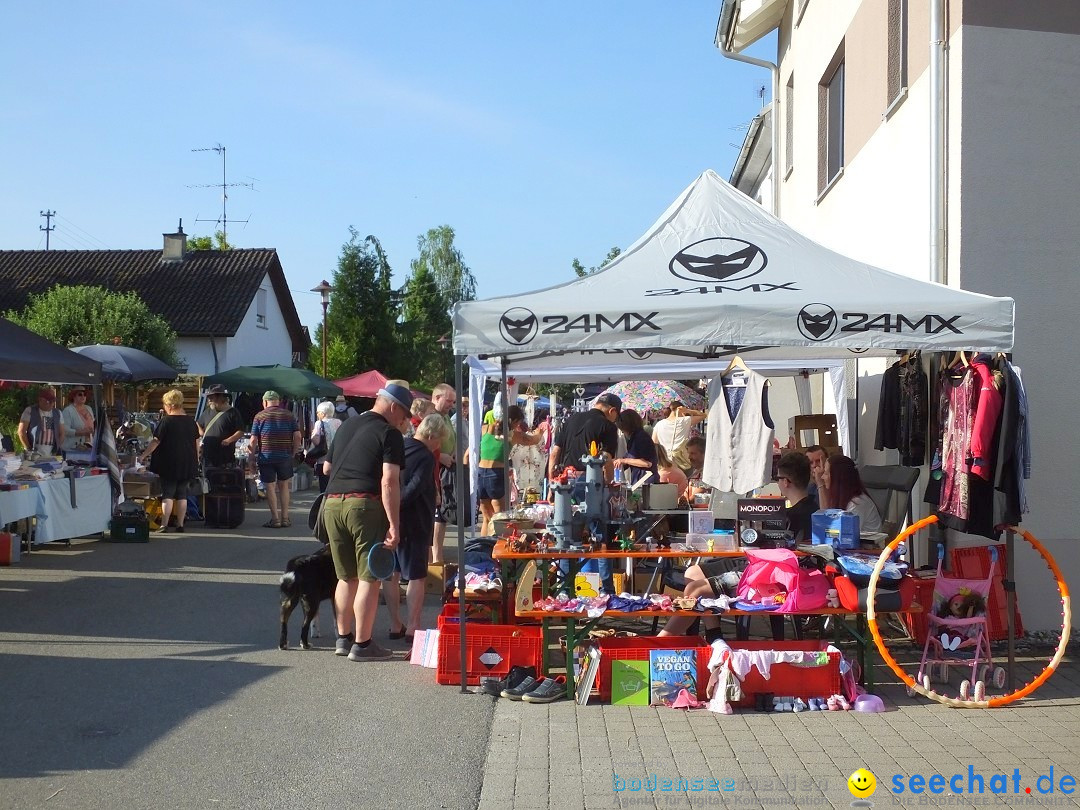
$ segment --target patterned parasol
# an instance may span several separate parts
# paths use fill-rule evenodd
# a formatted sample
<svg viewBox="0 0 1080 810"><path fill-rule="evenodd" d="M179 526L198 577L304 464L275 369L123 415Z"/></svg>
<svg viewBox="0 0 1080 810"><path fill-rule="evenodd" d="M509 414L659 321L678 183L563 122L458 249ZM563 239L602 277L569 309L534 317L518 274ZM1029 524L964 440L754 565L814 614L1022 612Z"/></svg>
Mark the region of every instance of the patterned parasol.
<svg viewBox="0 0 1080 810"><path fill-rule="evenodd" d="M684 384L668 380L643 380L641 381L626 381L615 384L606 389L604 393L613 393L620 397L624 409L632 409L643 415L660 411L665 408L674 400L678 400L688 407L694 409L704 409L706 405L705 397Z"/></svg>

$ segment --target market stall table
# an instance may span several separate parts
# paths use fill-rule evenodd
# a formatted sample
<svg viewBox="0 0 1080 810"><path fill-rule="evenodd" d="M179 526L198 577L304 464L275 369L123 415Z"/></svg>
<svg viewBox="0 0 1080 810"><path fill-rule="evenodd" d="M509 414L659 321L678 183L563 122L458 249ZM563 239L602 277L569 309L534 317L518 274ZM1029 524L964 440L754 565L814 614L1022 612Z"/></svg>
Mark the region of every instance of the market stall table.
<svg viewBox="0 0 1080 810"><path fill-rule="evenodd" d="M570 659L577 642L602 620L683 616L702 617L706 614L691 610L655 610L627 611L607 610L600 617L590 618L579 612L532 610L516 610L517 617L541 621L544 636L543 655L543 669L547 672L547 661L552 619L558 619L566 621L566 644L568 663L566 668L567 694L572 700L575 692L575 677ZM743 550L695 551L665 549L591 552L575 551L540 551L511 552L503 539L495 544L492 557L502 566L503 582L509 582L506 564L517 561L585 560L607 558L647 559L692 557L711 558L736 558L744 556ZM873 656L874 644L869 632L865 613L842 608L822 608L812 611L768 615L801 616L826 616L835 618L837 632L841 629L855 642L863 682L869 692L873 690ZM724 616L761 616L763 612L729 609L720 614ZM898 613L921 613L922 607L912 604ZM569 576L575 575L572 567Z"/></svg>
<svg viewBox="0 0 1080 810"><path fill-rule="evenodd" d="M34 483L30 491L38 491L38 503L36 527L34 534L34 543L38 544L102 533L107 531L112 509L112 502L109 475L91 475L73 479L63 478L42 480Z"/></svg>

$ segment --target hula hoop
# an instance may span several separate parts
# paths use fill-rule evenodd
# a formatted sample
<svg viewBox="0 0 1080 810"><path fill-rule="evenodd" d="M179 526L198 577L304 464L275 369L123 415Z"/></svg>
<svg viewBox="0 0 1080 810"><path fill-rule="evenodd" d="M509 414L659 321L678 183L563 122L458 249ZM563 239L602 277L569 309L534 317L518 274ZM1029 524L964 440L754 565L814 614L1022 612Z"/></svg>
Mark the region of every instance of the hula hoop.
<svg viewBox="0 0 1080 810"><path fill-rule="evenodd" d="M978 701L952 698L938 693L918 683L900 667L886 646L878 628L874 606L877 586L881 572L893 550L903 541L918 531L937 522L937 516L929 516L908 527L884 548L872 572L868 586L867 603L867 622L876 646L883 660L910 690L947 706L959 708L990 708L1004 706L1031 694L1044 683L1056 670L1064 655L1071 632L1071 601L1068 586L1055 560L1040 542L1028 532L1018 527L1008 528L1023 538L1041 555L1055 578L1061 599L1063 616L1061 637L1054 655L1044 669L1029 683L1008 694Z"/></svg>

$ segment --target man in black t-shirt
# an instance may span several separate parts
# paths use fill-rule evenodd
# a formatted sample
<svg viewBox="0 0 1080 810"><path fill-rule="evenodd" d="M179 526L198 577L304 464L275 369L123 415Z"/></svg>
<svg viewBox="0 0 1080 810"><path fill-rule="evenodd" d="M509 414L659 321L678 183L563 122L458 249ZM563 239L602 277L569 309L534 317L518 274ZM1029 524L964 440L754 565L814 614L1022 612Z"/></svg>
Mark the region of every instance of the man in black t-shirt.
<svg viewBox="0 0 1080 810"><path fill-rule="evenodd" d="M592 408L584 412L575 413L566 419L557 433L550 451L548 472L549 478L554 478L562 467L572 467L584 473L584 466L580 459L589 453L590 444L595 441L600 451L609 454L605 466L605 481L610 484L613 479L614 469L612 461L618 451L618 430L615 424L622 406L621 400L617 395L605 392L598 397Z"/></svg>
<svg viewBox="0 0 1080 810"><path fill-rule="evenodd" d="M372 548L380 543L392 550L398 546L400 531L400 476L404 463L404 440L401 428L408 423L412 399L408 385L392 381L379 390L372 410L345 421L338 430L324 460L324 468L329 476L323 515L338 582L334 598L338 635L335 654L348 656L351 661L388 660L393 654L371 640L381 584L368 567L368 556Z"/></svg>
<svg viewBox="0 0 1080 810"><path fill-rule="evenodd" d="M238 410L231 405L225 385L213 384L206 391L207 407L200 416L198 423L203 452L203 459L207 467L220 467L235 464L235 444L244 434L244 425L242 417Z"/></svg>

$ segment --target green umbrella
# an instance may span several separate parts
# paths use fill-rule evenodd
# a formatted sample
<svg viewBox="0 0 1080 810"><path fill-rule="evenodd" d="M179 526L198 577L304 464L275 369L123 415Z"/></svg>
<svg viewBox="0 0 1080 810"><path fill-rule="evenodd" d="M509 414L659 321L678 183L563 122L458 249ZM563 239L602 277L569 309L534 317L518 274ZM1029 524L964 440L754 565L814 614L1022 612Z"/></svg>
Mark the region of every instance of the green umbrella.
<svg viewBox="0 0 1080 810"><path fill-rule="evenodd" d="M306 369L276 365L240 367L208 377L205 381L206 385L215 384L222 384L231 392L243 392L261 394L268 390L274 390L286 397L299 398L320 396L335 397L343 393L340 387L329 381Z"/></svg>

